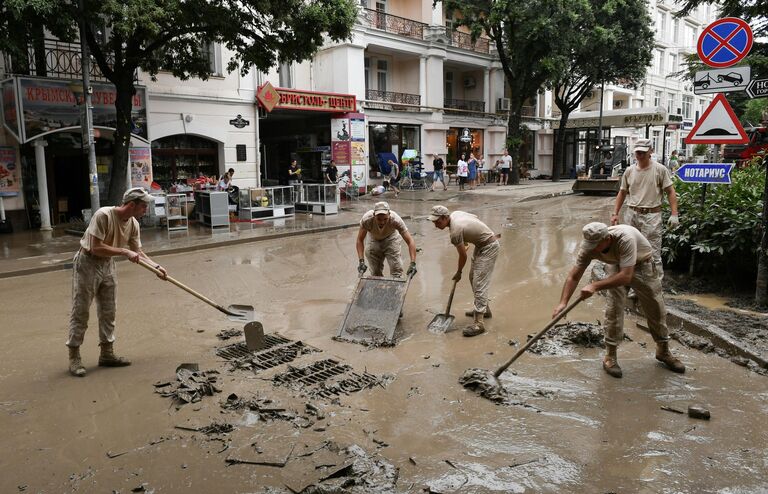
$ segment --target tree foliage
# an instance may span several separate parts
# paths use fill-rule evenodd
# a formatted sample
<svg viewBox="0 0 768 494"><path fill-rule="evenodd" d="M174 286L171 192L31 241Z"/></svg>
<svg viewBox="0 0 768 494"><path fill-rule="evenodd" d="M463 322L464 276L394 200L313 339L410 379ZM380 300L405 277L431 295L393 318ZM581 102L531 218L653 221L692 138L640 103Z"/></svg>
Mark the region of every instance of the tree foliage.
<svg viewBox="0 0 768 494"><path fill-rule="evenodd" d="M601 83L618 84L634 87L645 78L647 68L651 61L655 40L645 0L587 0L574 3L574 10L580 14L578 24L579 28L570 30L559 37L560 49L565 62L562 66L562 71L553 78L550 85L553 89L555 103L562 113L556 141L557 158L564 159L564 141L565 125L570 114L579 106L590 90ZM561 166L556 159L553 165L553 181L559 180Z"/></svg>
<svg viewBox="0 0 768 494"><path fill-rule="evenodd" d="M135 94L134 75L139 67L154 77L161 68L184 80L194 76L205 80L213 73L206 45L219 42L234 54L226 66L229 71L239 70L244 74L254 68L265 72L280 62L300 61L311 57L326 41L326 36L335 42L348 38L356 18L357 8L353 0L85 0L85 11L78 9L78 1L40 0L4 0L0 5L0 26L18 28L0 33L0 48L8 52L25 54L31 41L42 34L43 27L62 40L70 41L75 39L78 24L83 17L86 21L86 38L91 52L100 70L117 88L117 125L109 202L117 203L126 187L126 170L130 137L131 97Z"/></svg>
<svg viewBox="0 0 768 494"><path fill-rule="evenodd" d="M512 157L512 184L519 184L519 149L523 141L525 130L522 124L522 108L527 100L535 98L541 88L556 74L561 73L566 62L560 50L561 38L579 26L579 13L585 0L435 0L435 4L442 2L446 11L460 13L456 22L468 27L473 37L477 38L482 34L487 35L496 49L510 90L510 113L507 126L507 146Z"/></svg>

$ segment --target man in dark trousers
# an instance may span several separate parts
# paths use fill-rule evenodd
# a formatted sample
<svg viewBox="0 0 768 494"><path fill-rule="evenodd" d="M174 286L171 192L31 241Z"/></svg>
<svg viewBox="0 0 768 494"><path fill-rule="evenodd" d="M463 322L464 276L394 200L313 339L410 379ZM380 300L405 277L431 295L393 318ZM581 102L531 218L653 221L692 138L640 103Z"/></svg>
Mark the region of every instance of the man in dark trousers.
<svg viewBox="0 0 768 494"><path fill-rule="evenodd" d="M441 182L444 192L447 188L444 176L444 161L437 153L433 153L434 158L433 163L433 179L430 191L434 191L436 183L439 181Z"/></svg>
<svg viewBox="0 0 768 494"><path fill-rule="evenodd" d="M334 160L330 160L330 162L327 166L325 170L325 176L326 184L336 184L338 177L338 170L335 165Z"/></svg>

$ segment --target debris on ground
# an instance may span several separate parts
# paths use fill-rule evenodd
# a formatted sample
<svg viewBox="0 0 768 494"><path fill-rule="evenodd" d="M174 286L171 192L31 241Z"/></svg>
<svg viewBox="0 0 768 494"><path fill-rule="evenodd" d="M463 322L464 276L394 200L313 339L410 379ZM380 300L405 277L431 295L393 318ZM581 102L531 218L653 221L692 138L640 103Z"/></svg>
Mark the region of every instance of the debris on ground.
<svg viewBox="0 0 768 494"><path fill-rule="evenodd" d="M571 352L567 347L598 348L604 348L604 331L600 324L581 322L568 322L563 324L558 324L551 329L540 339L529 348L529 352L539 355L564 355ZM529 335L528 340L533 336Z"/></svg>
<svg viewBox="0 0 768 494"><path fill-rule="evenodd" d="M235 411L242 410L246 410L252 414L255 414L255 420L267 422L273 420L280 420L290 422L295 426L301 428L307 428L313 426L315 421L310 418L314 415L319 420L325 419L325 415L318 407L310 403L306 403L306 416L296 411L286 409L268 398L259 398L247 399L241 398L233 392L227 398L221 405L222 409Z"/></svg>
<svg viewBox="0 0 768 494"><path fill-rule="evenodd" d="M198 364L182 364L177 369L176 374L177 382L166 381L160 382L154 384L157 393L164 397L172 397L182 404L200 402L204 396L211 396L221 391L216 385L218 371L213 370L207 371L202 371L196 370Z"/></svg>
<svg viewBox="0 0 768 494"><path fill-rule="evenodd" d="M685 414L685 412L684 411L674 407L668 406L661 406L660 409L662 410L671 412L679 414Z"/></svg>
<svg viewBox="0 0 768 494"><path fill-rule="evenodd" d="M331 398L335 396L345 395L378 386L385 387L394 377L390 376L377 376L364 371L360 373L355 371L350 365L341 363L332 359L325 359L299 367L288 365L288 370L274 376L272 380L275 385L285 385L301 391L308 395L323 398Z"/></svg>
<svg viewBox="0 0 768 494"><path fill-rule="evenodd" d="M698 350L704 353L712 353L716 351L716 348L711 341L705 338L695 335L683 330L679 330L677 331L673 331L670 335L671 338L676 340L687 347Z"/></svg>
<svg viewBox="0 0 768 494"><path fill-rule="evenodd" d="M710 420L711 416L709 410L701 405L690 405L688 408L688 416L692 418L706 420Z"/></svg>
<svg viewBox="0 0 768 494"><path fill-rule="evenodd" d="M474 368L470 368L460 377L459 382L461 385L476 392L485 398L497 403L505 402L509 397L508 393L506 390L494 376L492 372L484 369Z"/></svg>
<svg viewBox="0 0 768 494"><path fill-rule="evenodd" d="M224 341L228 340L232 338L239 337L243 335L243 329L231 328L221 331L215 336L219 339Z"/></svg>

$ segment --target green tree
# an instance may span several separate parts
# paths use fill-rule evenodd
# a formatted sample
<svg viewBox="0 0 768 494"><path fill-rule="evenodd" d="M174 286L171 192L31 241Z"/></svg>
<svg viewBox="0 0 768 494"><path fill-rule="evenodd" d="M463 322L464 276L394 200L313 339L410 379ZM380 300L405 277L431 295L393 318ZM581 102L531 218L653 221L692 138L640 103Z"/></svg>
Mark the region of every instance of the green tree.
<svg viewBox="0 0 768 494"><path fill-rule="evenodd" d="M579 14L585 0L434 0L435 4L442 2L447 12L459 12L460 18L455 22L468 27L474 39L485 33L490 39L497 51L510 91L510 111L507 126L507 147L512 158L512 184L519 184L519 149L522 144L526 129L522 126L522 108L527 100L536 97L539 91L554 75L562 72L565 60L560 49L562 37L571 31L578 28Z"/></svg>
<svg viewBox="0 0 768 494"><path fill-rule="evenodd" d="M326 36L336 42L349 38L357 13L357 6L353 0L192 0L83 0L83 9L74 1L42 0L4 0L0 6L0 22L17 27L15 31L6 29L0 36L0 47L11 53L25 53L42 26L64 41L73 41L81 18L87 19L85 36L92 55L102 74L115 85L117 121L112 172L108 202L117 204L126 187L126 174L130 141L132 97L136 93L134 75L139 67L153 78L161 68L184 80L194 76L206 80L212 73L206 46L211 43L220 43L234 54L227 64L227 71L239 70L244 74L254 68L265 72L280 62L302 61L310 57L326 42Z"/></svg>
<svg viewBox="0 0 768 494"><path fill-rule="evenodd" d="M763 117L764 112L768 111L768 99L764 98L760 98L758 99L754 99L747 101L743 115L742 113L741 121L744 125L753 126L758 126L764 120Z"/></svg>
<svg viewBox="0 0 768 494"><path fill-rule="evenodd" d="M645 0L588 0L581 10L577 28L563 33L559 38L566 62L561 71L551 82L555 103L561 112L559 128L556 132L556 152L553 168L552 180L558 182L565 154L565 127L570 115L594 87L602 83L635 86L645 78L646 70L652 59L654 36Z"/></svg>

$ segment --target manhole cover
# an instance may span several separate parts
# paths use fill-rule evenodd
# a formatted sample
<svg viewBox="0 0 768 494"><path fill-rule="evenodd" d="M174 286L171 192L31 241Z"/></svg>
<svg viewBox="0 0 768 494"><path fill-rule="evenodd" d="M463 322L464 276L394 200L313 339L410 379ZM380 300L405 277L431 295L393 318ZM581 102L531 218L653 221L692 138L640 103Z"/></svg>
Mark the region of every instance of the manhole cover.
<svg viewBox="0 0 768 494"><path fill-rule="evenodd" d="M216 352L217 355L227 360L238 360L246 358L252 358L255 352L248 351L245 341L218 348ZM265 348L259 351L262 352L276 346L295 342L278 334L265 334L264 337Z"/></svg>
<svg viewBox="0 0 768 494"><path fill-rule="evenodd" d="M350 365L341 363L332 359L324 359L302 367L290 367L288 371L274 377L273 382L277 385L297 385L306 389L310 394L320 397L328 397L360 391L384 383L383 379L367 372L357 373Z"/></svg>

